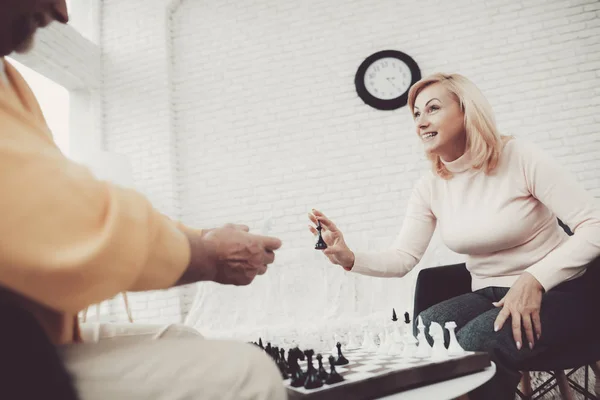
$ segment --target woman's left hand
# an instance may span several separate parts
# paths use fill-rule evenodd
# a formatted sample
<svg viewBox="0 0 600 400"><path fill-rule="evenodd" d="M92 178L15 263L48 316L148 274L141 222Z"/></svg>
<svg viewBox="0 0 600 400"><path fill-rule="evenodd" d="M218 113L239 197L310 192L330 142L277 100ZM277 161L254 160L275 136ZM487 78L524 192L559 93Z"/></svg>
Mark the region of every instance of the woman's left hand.
<svg viewBox="0 0 600 400"><path fill-rule="evenodd" d="M517 280L502 299L498 302L492 303L497 307L503 307L494 323L494 330L499 331L510 316L512 319L512 327L513 335L517 348L520 350L522 346L522 332L521 325L524 328L530 349L534 347L534 332L536 338L539 339L541 335L540 311L543 291L543 287L537 279L528 272L524 272Z"/></svg>

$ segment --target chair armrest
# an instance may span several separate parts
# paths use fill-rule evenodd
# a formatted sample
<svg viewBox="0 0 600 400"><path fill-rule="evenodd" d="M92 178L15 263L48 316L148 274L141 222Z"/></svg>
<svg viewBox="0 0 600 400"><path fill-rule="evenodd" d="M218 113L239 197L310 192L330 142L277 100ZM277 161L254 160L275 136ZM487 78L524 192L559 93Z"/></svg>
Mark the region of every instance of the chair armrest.
<svg viewBox="0 0 600 400"><path fill-rule="evenodd" d="M451 298L467 293L471 292L471 277L464 263L452 265L428 268L421 270L416 279L413 319L415 323L418 316L421 312L434 305Z"/></svg>

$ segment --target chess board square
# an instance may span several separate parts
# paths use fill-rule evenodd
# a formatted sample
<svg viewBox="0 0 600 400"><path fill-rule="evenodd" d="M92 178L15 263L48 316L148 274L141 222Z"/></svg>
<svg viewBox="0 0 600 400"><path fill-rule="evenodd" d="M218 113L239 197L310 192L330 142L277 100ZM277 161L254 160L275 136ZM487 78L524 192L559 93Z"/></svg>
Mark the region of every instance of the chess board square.
<svg viewBox="0 0 600 400"><path fill-rule="evenodd" d="M364 365L355 366L352 368L352 372L371 372L373 371L381 368L381 366L376 364L366 364Z"/></svg>

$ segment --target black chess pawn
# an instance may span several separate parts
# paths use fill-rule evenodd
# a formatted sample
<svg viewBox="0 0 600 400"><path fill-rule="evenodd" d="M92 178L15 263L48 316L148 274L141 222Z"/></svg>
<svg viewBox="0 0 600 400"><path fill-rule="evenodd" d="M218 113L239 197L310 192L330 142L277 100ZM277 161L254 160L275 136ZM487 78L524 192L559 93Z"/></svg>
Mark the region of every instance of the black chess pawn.
<svg viewBox="0 0 600 400"><path fill-rule="evenodd" d="M394 322L398 320L394 307L393 310L392 321L394 321Z"/></svg>
<svg viewBox="0 0 600 400"><path fill-rule="evenodd" d="M404 315L405 321L404 319L405 324L409 324L411 322L409 317L409 313L407 312L405 312Z"/></svg>
<svg viewBox="0 0 600 400"><path fill-rule="evenodd" d="M258 346L262 349L264 349L263 342L262 343L262 338L259 338L259 341Z"/></svg>
<svg viewBox="0 0 600 400"><path fill-rule="evenodd" d="M348 359L345 358L341 351L341 343L339 342L338 341L336 345L338 352L338 357L336 361L335 362L336 365L345 365L349 363Z"/></svg>
<svg viewBox="0 0 600 400"><path fill-rule="evenodd" d="M292 349L288 353L288 358L291 377L290 385L294 387L299 387L304 385L305 380L306 376L299 365L297 360L304 360L305 356L303 352L297 347Z"/></svg>
<svg viewBox="0 0 600 400"><path fill-rule="evenodd" d="M277 359L276 363L281 373L284 380L289 378L288 371L288 365L285 359L285 348L284 350L283 348L279 350L280 354L278 358Z"/></svg>
<svg viewBox="0 0 600 400"><path fill-rule="evenodd" d="M321 234L322 228L320 221L319 220L317 224L318 236L318 240L315 246L315 249L320 250L322 250L327 249L327 245L323 239Z"/></svg>
<svg viewBox="0 0 600 400"><path fill-rule="evenodd" d="M333 356L329 356L328 361L329 359L330 367L330 372L328 377L325 382L327 384L333 384L338 383L344 380L344 378L336 371L335 366L335 361Z"/></svg>
<svg viewBox="0 0 600 400"><path fill-rule="evenodd" d="M323 365L322 358L323 358L321 354L317 354L316 358L318 362L318 375L320 379L324 381L327 379L328 375L328 374Z"/></svg>
<svg viewBox="0 0 600 400"><path fill-rule="evenodd" d="M314 354L314 350L308 349L310 350L303 351L307 359L307 363L308 367L307 366L306 376L304 384L304 389L314 389L322 386L323 384L322 380L319 377L318 371L314 368L312 358Z"/></svg>
<svg viewBox="0 0 600 400"><path fill-rule="evenodd" d="M272 355L272 351L271 353L272 347L270 342L268 342L264 350L265 350L267 354Z"/></svg>

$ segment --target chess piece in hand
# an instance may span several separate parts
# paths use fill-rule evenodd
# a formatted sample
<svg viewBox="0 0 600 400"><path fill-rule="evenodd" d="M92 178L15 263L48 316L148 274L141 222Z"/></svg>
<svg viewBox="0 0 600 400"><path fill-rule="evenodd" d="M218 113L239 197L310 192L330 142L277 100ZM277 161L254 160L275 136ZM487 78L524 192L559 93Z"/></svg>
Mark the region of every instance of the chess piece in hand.
<svg viewBox="0 0 600 400"><path fill-rule="evenodd" d="M354 254L349 248L345 242L342 232L338 229L336 225L322 213L314 208L308 215L310 221L316 225L309 225L309 230L317 237L320 235L316 228L314 227L320 225L322 229L320 234L327 247L323 252L333 264L340 265L349 271L354 265Z"/></svg>
<svg viewBox="0 0 600 400"><path fill-rule="evenodd" d="M268 265L274 262L274 251L281 247L281 241L273 237L250 234L248 226L228 224L224 226L205 231L183 230L190 244L191 252L190 261L186 270L177 283L179 285L203 281L212 281L223 284L240 286L250 284L257 275L265 274Z"/></svg>

